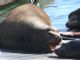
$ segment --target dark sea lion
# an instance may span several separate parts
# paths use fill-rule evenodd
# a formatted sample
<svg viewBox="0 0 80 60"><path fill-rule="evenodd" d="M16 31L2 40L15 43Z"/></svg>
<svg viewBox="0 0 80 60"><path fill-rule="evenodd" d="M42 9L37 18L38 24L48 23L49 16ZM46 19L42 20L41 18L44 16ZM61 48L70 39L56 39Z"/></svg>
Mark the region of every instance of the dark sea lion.
<svg viewBox="0 0 80 60"><path fill-rule="evenodd" d="M51 22L49 18L45 12L40 8L32 4L26 4L22 5L18 7L11 11L4 21L0 24L0 48L7 49L16 50L20 51L19 50L30 52L51 52L51 48L55 49L54 48L55 46L59 44L61 40L61 36L60 35L55 28L51 26Z"/></svg>

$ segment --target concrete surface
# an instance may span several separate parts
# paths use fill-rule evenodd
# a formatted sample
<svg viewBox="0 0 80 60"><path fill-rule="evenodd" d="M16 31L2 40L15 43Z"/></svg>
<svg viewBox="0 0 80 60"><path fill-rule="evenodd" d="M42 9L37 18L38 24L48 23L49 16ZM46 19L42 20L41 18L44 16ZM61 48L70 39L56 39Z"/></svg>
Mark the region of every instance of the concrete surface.
<svg viewBox="0 0 80 60"><path fill-rule="evenodd" d="M46 54L27 54L15 53L4 52L0 52L0 60L76 60L74 59L68 59L58 58L56 54L52 53Z"/></svg>

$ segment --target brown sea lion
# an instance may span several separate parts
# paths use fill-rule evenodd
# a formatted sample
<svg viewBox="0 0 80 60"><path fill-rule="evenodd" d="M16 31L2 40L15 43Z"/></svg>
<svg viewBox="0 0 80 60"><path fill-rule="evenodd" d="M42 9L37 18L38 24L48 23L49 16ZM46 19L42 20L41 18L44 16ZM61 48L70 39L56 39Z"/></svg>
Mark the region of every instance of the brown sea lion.
<svg viewBox="0 0 80 60"><path fill-rule="evenodd" d="M5 18L7 19L3 21L0 25L0 48L4 48L9 49L16 50L20 51L19 50L30 52L51 52L51 48L57 47L55 46L59 44L61 40L61 36L60 35L55 28L51 26L51 22L49 18L45 12L40 8L35 6L36 5L30 4L25 4L23 5L22 5L16 8L10 12L10 14Z"/></svg>

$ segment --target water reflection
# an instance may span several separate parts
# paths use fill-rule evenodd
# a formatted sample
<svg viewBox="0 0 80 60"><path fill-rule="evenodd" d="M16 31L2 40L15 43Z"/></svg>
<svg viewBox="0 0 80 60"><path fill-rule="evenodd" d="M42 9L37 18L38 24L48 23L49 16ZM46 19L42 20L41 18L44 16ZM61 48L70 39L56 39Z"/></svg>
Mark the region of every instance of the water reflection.
<svg viewBox="0 0 80 60"><path fill-rule="evenodd" d="M44 10L49 16L52 21L53 24L51 25L53 25L61 31L66 31L67 29L65 25L66 21L67 23L68 18L67 17L70 12L76 10L78 8L80 8L80 0L55 0L54 3L48 4L48 7L44 8ZM54 6L55 6L55 7L54 8Z"/></svg>

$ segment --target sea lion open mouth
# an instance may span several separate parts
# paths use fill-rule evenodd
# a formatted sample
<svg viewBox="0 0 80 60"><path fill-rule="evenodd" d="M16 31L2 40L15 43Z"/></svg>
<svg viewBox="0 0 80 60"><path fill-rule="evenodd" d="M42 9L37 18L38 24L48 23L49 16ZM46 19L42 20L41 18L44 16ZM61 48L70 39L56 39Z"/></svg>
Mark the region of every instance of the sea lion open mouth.
<svg viewBox="0 0 80 60"><path fill-rule="evenodd" d="M61 41L62 40L53 40L48 43L49 49L49 50L54 51L56 47Z"/></svg>

